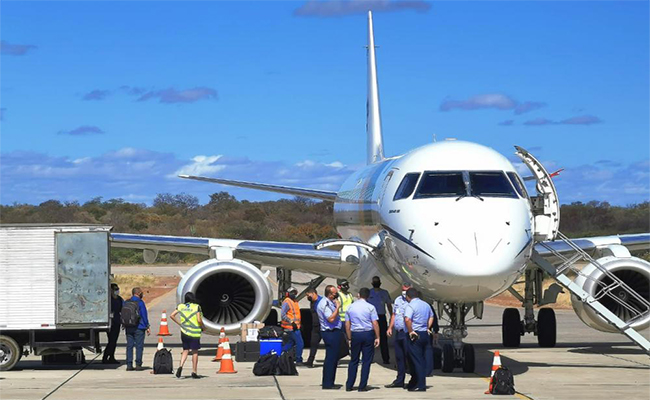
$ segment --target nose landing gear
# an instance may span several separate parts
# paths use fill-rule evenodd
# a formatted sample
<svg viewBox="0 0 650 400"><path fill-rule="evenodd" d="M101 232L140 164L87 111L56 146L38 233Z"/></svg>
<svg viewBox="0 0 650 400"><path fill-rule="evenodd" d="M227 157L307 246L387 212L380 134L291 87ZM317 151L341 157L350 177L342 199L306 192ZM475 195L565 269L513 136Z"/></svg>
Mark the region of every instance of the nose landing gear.
<svg viewBox="0 0 650 400"><path fill-rule="evenodd" d="M462 368L462 371L466 373L473 373L475 370L475 353L473 345L465 343L462 341L467 335L467 328L465 322L465 318L468 312L473 307L462 304L443 304L442 311L446 315L450 321L450 325L444 329L442 335L443 339L446 343L442 345L442 371L446 373L452 373L456 367Z"/></svg>

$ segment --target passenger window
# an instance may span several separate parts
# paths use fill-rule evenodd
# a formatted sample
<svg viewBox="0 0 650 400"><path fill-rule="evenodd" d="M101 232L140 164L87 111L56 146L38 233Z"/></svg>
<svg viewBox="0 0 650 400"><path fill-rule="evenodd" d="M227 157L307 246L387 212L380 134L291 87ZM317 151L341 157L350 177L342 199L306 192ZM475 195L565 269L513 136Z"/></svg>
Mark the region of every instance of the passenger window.
<svg viewBox="0 0 650 400"><path fill-rule="evenodd" d="M525 187L521 181L518 175L514 172L507 172L507 174L512 182L519 195L523 198L528 198L528 195Z"/></svg>
<svg viewBox="0 0 650 400"><path fill-rule="evenodd" d="M410 197L414 190L418 180L420 176L420 173L407 173L404 177L397 190L393 199L393 200L397 200Z"/></svg>
<svg viewBox="0 0 650 400"><path fill-rule="evenodd" d="M463 178L462 172L425 172L416 193L414 197L415 199L436 197L444 197L461 196L466 194L466 187Z"/></svg>
<svg viewBox="0 0 650 400"><path fill-rule="evenodd" d="M510 182L503 172L496 171L494 172L469 172L470 177L471 193L476 196L493 197L518 197Z"/></svg>

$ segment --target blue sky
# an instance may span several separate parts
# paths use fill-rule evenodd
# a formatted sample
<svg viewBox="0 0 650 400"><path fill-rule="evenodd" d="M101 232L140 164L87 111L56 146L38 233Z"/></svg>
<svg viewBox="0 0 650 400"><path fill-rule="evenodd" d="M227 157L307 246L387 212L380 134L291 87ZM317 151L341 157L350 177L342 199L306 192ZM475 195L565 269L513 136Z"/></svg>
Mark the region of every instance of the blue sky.
<svg viewBox="0 0 650 400"><path fill-rule="evenodd" d="M437 138L451 137L478 142L511 156L515 144L529 149L551 169L566 168L556 181L562 202L603 200L622 205L646 201L650 198L649 2L540 2L327 1L243 2L3 2L0 10L2 49L0 69L1 150L0 203L38 203L50 199L85 201L96 196L150 203L158 192L193 193L204 203L210 193L227 189L241 199L274 199L276 195L181 180L174 176L181 172L332 190L365 161L366 25L365 9L374 9L385 146L387 155L397 155Z"/></svg>

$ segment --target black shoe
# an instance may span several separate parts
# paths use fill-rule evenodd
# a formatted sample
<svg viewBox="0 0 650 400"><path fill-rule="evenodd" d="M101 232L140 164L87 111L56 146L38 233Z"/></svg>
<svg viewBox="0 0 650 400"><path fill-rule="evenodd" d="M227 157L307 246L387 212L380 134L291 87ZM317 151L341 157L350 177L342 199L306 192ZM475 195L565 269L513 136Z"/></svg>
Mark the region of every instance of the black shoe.
<svg viewBox="0 0 650 400"><path fill-rule="evenodd" d="M195 379L200 379L200 376L193 372L191 375L192 378Z"/></svg>
<svg viewBox="0 0 650 400"><path fill-rule="evenodd" d="M367 392L374 389L374 387L366 386L367 387L359 388L358 391L361 392Z"/></svg>
<svg viewBox="0 0 650 400"><path fill-rule="evenodd" d="M145 369L144 367L140 366L136 366L135 369L135 371L144 371Z"/></svg>
<svg viewBox="0 0 650 400"><path fill-rule="evenodd" d="M426 388L423 389L419 388L409 388L408 391L411 392L422 392L426 391Z"/></svg>
<svg viewBox="0 0 650 400"><path fill-rule="evenodd" d="M306 362L302 365L305 367L310 368L314 368L313 362Z"/></svg>
<svg viewBox="0 0 650 400"><path fill-rule="evenodd" d="M306 365L306 364L301 361L298 361L295 363L296 367L302 367Z"/></svg>
<svg viewBox="0 0 650 400"><path fill-rule="evenodd" d="M121 364L121 362L113 358L114 359L109 359L107 363L108 364L113 364L118 365L116 364Z"/></svg>
<svg viewBox="0 0 650 400"><path fill-rule="evenodd" d="M177 371L176 372L176 377L179 378L181 377L183 367L178 367Z"/></svg>
<svg viewBox="0 0 650 400"><path fill-rule="evenodd" d="M329 386L327 387L323 386L322 389L325 390L337 390L341 388L343 386L341 385L332 385L334 386Z"/></svg>
<svg viewBox="0 0 650 400"><path fill-rule="evenodd" d="M126 371L133 371L136 370L132 367L134 366L128 365L126 369Z"/></svg>
<svg viewBox="0 0 650 400"><path fill-rule="evenodd" d="M394 382L390 383L392 384L388 384L383 387L387 388L404 388L404 383Z"/></svg>
<svg viewBox="0 0 650 400"><path fill-rule="evenodd" d="M346 387L346 392L350 392L354 389L352 387Z"/></svg>

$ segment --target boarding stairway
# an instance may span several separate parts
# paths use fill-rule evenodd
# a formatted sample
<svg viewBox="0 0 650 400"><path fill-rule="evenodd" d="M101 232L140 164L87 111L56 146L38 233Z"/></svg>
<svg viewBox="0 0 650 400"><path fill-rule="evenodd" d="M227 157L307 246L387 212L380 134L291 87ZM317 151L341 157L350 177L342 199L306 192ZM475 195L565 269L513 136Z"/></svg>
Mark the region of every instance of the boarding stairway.
<svg viewBox="0 0 650 400"><path fill-rule="evenodd" d="M535 251L533 252L532 261L553 277L563 286L580 299L583 303L591 308L599 315L642 348L645 352L650 354L650 341L630 326L636 322L643 319L650 314L650 302L628 286L614 274L606 269L586 252L558 230L556 240L562 241L571 248L571 252L559 252L543 242L538 243L562 262L556 267ZM582 274L581 269L576 264L581 262L591 263L602 272L607 279L601 279L595 282L597 286L594 297L577 284L566 273L571 273L593 281L594 280ZM622 320L600 302L606 296L613 300L630 313L632 317L627 321ZM617 289L625 291L627 300L614 294ZM630 303L630 299L633 299L636 305Z"/></svg>

